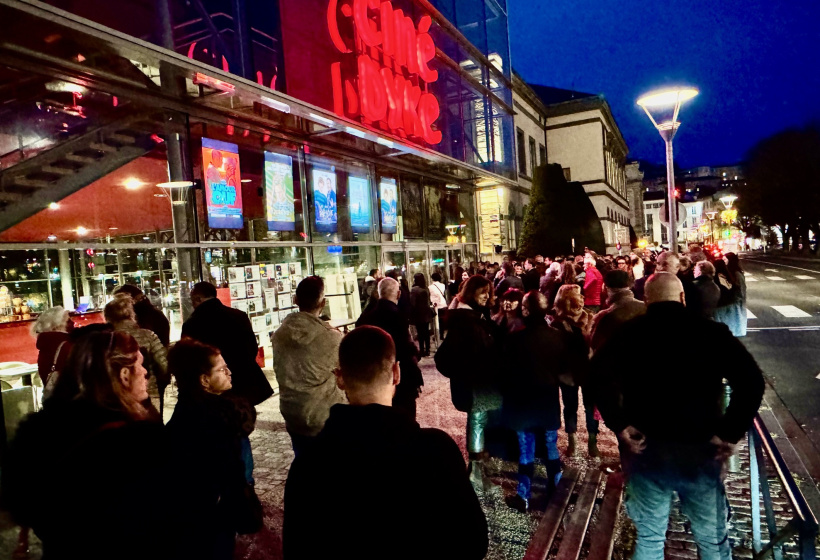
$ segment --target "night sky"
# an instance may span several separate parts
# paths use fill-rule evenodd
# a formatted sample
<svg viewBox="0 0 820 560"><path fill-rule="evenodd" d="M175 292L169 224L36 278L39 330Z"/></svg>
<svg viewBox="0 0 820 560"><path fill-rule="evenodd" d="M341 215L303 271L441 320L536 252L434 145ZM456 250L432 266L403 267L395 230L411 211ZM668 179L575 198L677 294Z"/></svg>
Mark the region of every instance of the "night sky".
<svg viewBox="0 0 820 560"><path fill-rule="evenodd" d="M630 150L629 158L664 162L664 147L661 139L635 101L641 94L668 84L690 84L700 88L700 95L683 107L680 118L683 124L675 140L675 160L682 168L740 162L755 142L779 130L820 120L820 4L819 0L670 0L654 1L592 0L507 0L513 68L528 82L605 95Z"/></svg>

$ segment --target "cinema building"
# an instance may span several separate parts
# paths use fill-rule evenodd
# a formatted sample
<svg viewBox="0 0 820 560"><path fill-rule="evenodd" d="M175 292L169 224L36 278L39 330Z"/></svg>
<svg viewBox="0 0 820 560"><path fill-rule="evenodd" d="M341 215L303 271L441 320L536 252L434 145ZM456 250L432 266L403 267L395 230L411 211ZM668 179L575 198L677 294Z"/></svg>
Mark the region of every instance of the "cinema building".
<svg viewBox="0 0 820 560"><path fill-rule="evenodd" d="M477 190L516 186L514 134L506 8L504 0L120 0L54 0L50 2L0 0L0 20L6 23L0 49L0 362L37 360L28 328L38 312L57 304L78 312L77 321L100 321L99 312L118 285L138 284L172 321L172 338L191 311L187 295L191 284L204 278L223 288L220 297L249 313L262 345L293 305L292 293L301 277L316 273L326 279L330 318L337 326L357 319L362 307L362 285L371 268L401 268L408 279L478 258Z"/></svg>

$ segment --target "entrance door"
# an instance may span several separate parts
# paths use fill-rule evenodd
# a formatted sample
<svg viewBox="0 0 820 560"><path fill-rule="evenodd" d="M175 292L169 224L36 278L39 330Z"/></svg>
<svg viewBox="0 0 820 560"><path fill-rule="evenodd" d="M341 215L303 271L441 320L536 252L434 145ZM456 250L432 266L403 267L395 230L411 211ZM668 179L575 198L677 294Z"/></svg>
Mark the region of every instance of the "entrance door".
<svg viewBox="0 0 820 560"><path fill-rule="evenodd" d="M413 278L416 273L420 273L424 274L425 279L429 285L430 263L426 244L425 246L420 246L410 247L408 250L408 265L407 279L410 286L413 286Z"/></svg>

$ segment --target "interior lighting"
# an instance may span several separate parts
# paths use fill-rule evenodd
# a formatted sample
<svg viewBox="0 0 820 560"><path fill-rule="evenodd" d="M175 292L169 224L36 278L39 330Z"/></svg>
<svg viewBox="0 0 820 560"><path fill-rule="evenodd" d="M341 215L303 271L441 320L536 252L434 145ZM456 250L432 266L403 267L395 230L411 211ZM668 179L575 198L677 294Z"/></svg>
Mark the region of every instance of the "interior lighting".
<svg viewBox="0 0 820 560"><path fill-rule="evenodd" d="M48 207L52 210L56 210L59 209L59 204L55 202L51 202Z"/></svg>
<svg viewBox="0 0 820 560"><path fill-rule="evenodd" d="M240 182L243 183L249 183L253 181L250 179L241 179Z"/></svg>
<svg viewBox="0 0 820 560"><path fill-rule="evenodd" d="M52 234L47 237L48 241L55 241L57 240L57 236Z"/></svg>
<svg viewBox="0 0 820 560"><path fill-rule="evenodd" d="M138 189L145 184L138 179L134 177L127 178L123 184L126 189L133 190Z"/></svg>
<svg viewBox="0 0 820 560"><path fill-rule="evenodd" d="M285 103L266 97L262 97L261 100L263 104L281 112L286 113L290 113L291 109L289 105Z"/></svg>
<svg viewBox="0 0 820 560"><path fill-rule="evenodd" d="M235 93L235 86L232 84L207 75L199 72L196 72L192 80L194 84L207 86L226 93Z"/></svg>
<svg viewBox="0 0 820 560"><path fill-rule="evenodd" d="M309 113L309 117L313 120L327 127L333 127L335 123L330 119L313 113Z"/></svg>
<svg viewBox="0 0 820 560"><path fill-rule="evenodd" d="M85 236L89 233L88 229L82 226L78 226L76 229L76 233L81 236Z"/></svg>

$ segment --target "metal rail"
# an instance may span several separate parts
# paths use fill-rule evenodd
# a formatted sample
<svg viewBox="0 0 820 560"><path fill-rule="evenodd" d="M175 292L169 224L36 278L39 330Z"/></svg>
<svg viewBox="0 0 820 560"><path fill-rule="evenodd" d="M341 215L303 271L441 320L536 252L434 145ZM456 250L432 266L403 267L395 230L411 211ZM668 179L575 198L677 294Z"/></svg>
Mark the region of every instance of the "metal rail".
<svg viewBox="0 0 820 560"><path fill-rule="evenodd" d="M795 534L798 538L799 556L801 560L816 560L815 542L818 532L818 523L778 449L768 429L760 416L756 415L752 427L748 433L748 439L750 463L750 485L754 560L761 560L771 554L775 560L782 560L782 544ZM764 453L771 462L785 492L794 516L783 528L778 529L772 501ZM760 496L762 491L767 529L769 533L769 541L765 546L761 544L761 519Z"/></svg>

